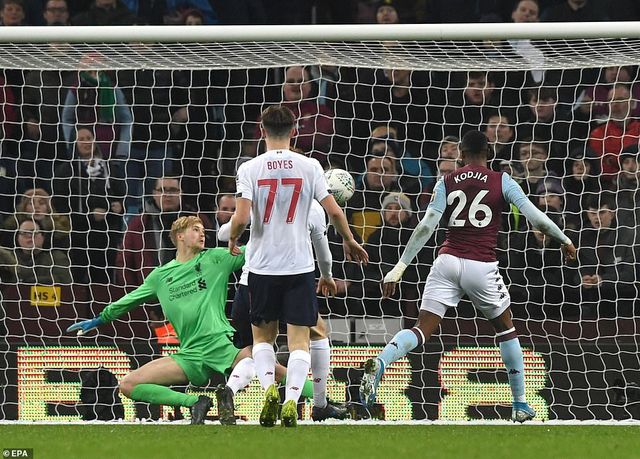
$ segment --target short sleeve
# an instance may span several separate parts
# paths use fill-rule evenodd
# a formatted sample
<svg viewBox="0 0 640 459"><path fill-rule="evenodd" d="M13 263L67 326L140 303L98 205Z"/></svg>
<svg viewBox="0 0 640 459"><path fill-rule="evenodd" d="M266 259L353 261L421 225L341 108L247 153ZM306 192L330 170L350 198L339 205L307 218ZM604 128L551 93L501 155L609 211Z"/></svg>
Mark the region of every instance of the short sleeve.
<svg viewBox="0 0 640 459"><path fill-rule="evenodd" d="M326 217L324 211L320 205L316 204L312 204L311 210L310 210L308 222L309 224L310 236L312 240L317 240L325 236L327 230Z"/></svg>
<svg viewBox="0 0 640 459"><path fill-rule="evenodd" d="M428 206L430 210L434 210L442 214L446 209L447 202L446 199L446 189L443 177L437 181L432 194L431 201Z"/></svg>
<svg viewBox="0 0 640 459"><path fill-rule="evenodd" d="M253 186L252 182L250 178L250 168L248 167L248 163L243 163L238 169L237 173L236 182L236 197L244 198L249 200L253 200Z"/></svg>
<svg viewBox="0 0 640 459"><path fill-rule="evenodd" d="M529 201L519 184L511 177L505 172L502 176L502 188L503 196L506 202L510 204L514 204L520 210L524 204Z"/></svg>
<svg viewBox="0 0 640 459"><path fill-rule="evenodd" d="M315 193L314 197L316 201L320 202L329 195L327 184L322 167L318 161L314 159L314 165L313 169L314 173L314 183Z"/></svg>

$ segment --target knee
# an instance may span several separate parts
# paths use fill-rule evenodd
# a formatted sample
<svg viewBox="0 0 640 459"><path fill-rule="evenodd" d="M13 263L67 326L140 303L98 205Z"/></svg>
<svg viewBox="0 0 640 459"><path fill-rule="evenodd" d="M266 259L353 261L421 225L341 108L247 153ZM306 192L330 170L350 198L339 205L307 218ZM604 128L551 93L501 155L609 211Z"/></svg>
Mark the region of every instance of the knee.
<svg viewBox="0 0 640 459"><path fill-rule="evenodd" d="M129 377L129 375L127 375L120 381L119 386L119 390L121 394L129 398L131 398L131 394L136 385L137 385L133 378Z"/></svg>
<svg viewBox="0 0 640 459"><path fill-rule="evenodd" d="M312 327L310 331L310 340L319 340L327 338L327 331L326 322L320 317L316 325L317 326Z"/></svg>

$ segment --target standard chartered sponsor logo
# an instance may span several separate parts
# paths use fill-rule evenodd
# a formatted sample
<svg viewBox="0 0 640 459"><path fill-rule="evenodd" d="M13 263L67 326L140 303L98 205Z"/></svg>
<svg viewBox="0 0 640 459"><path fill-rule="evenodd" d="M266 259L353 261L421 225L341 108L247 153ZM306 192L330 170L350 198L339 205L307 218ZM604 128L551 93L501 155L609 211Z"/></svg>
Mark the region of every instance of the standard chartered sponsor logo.
<svg viewBox="0 0 640 459"><path fill-rule="evenodd" d="M169 299L170 301L188 296L197 292L198 291L197 280L194 280L187 283L177 286L173 287L169 287Z"/></svg>

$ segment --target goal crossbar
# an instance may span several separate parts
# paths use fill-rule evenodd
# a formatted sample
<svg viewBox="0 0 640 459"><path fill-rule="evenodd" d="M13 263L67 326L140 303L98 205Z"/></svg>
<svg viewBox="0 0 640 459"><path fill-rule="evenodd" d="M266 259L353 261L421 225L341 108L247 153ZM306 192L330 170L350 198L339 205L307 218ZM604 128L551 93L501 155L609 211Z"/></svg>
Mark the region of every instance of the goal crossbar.
<svg viewBox="0 0 640 459"><path fill-rule="evenodd" d="M91 67L98 69L245 69L300 65L326 65L373 68L401 68L419 70L465 71L492 68L496 70L539 70L598 67L605 65L636 65L640 60L640 22L616 23L456 24L256 26L126 26L49 28L43 27L1 28L0 33L0 67L7 69L72 70ZM537 51L532 55L514 55L504 48L496 47L495 43L526 39L536 40Z"/></svg>

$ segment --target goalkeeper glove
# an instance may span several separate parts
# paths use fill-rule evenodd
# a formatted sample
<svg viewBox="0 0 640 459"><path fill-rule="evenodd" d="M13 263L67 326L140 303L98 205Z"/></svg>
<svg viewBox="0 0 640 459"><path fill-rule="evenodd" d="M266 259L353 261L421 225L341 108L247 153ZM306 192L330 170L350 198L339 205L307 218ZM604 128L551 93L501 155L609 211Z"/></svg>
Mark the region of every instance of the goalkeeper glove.
<svg viewBox="0 0 640 459"><path fill-rule="evenodd" d="M96 328L104 323L100 316L91 319L82 321L74 324L68 327L66 331L71 332L78 330L78 336L84 335L89 331Z"/></svg>
<svg viewBox="0 0 640 459"><path fill-rule="evenodd" d="M398 261L391 271L385 275L383 282L386 283L395 283L399 282L403 274L407 267L405 263Z"/></svg>

